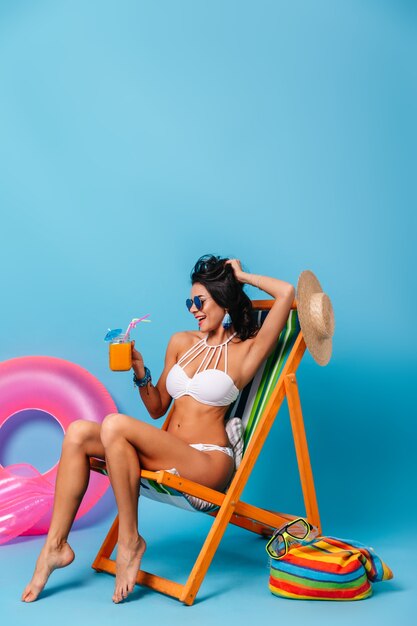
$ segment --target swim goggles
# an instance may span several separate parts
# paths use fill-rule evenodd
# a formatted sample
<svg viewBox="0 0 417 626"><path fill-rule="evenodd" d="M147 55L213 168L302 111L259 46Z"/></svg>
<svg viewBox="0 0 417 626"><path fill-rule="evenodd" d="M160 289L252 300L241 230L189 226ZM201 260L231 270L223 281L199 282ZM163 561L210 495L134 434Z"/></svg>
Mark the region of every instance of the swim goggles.
<svg viewBox="0 0 417 626"><path fill-rule="evenodd" d="M190 311L193 305L200 311L203 308L205 301L210 299L212 298L208 297L201 299L197 296L193 297L195 298L188 298L186 301L186 305L188 310Z"/></svg>
<svg viewBox="0 0 417 626"><path fill-rule="evenodd" d="M266 550L269 556L273 559L279 559L286 555L290 549L294 544L299 544L311 541L318 536L318 529L310 524L308 521L302 518L297 518L277 529L268 542L266 546Z"/></svg>

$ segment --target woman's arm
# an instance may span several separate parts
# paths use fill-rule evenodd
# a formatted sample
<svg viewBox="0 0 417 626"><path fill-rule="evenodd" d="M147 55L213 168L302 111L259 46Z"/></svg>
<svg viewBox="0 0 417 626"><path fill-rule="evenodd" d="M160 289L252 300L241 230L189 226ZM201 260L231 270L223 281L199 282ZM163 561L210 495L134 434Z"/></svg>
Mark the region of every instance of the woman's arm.
<svg viewBox="0 0 417 626"><path fill-rule="evenodd" d="M240 261L234 259L229 261L234 271L236 279L240 282L252 285L272 296L275 300L262 326L253 340L248 355L243 364L242 369L243 378L247 380L251 379L264 359L270 354L288 318L289 312L293 303L295 295L295 289L291 284L276 278L244 272L241 267Z"/></svg>
<svg viewBox="0 0 417 626"><path fill-rule="evenodd" d="M139 387L139 392L142 400L152 419L158 419L166 413L172 400L166 389L166 378L169 371L175 363L177 359L178 347L178 338L179 332L171 338L168 345L165 358L164 369L156 385L150 383L144 387ZM145 375L144 363L142 355L134 347L135 343L133 340L132 345L132 368L139 379L143 378Z"/></svg>

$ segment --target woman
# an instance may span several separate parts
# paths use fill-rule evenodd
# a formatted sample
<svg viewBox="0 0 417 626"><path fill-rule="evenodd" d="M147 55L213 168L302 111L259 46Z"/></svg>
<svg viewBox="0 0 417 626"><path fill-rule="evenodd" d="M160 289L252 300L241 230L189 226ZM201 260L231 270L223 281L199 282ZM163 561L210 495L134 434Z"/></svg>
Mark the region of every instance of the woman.
<svg viewBox="0 0 417 626"><path fill-rule="evenodd" d="M206 255L198 260L191 275L192 289L187 305L198 324L199 330L175 333L172 337L167 348L164 368L157 384L153 386L141 354L132 346L134 378L142 400L151 417L157 419L164 415L174 398L175 405L167 431L122 414L112 414L105 417L102 424L81 420L73 422L65 435L56 483L54 506L50 529L36 565L32 579L23 592L22 601L29 602L36 600L53 570L71 564L75 555L66 540L89 481L89 457L105 458L119 513L119 529L115 588L112 600L117 604L132 592L146 544L138 532L138 500L140 469L156 470L176 467L181 476L222 491L228 484L234 471L234 460L225 429L224 418L228 405L235 400L239 391L251 380L261 363L271 351L286 321L295 293L292 285L277 279L244 272L239 261ZM276 299L262 327L256 329L251 313L251 302L242 289L245 282L260 289Z"/></svg>

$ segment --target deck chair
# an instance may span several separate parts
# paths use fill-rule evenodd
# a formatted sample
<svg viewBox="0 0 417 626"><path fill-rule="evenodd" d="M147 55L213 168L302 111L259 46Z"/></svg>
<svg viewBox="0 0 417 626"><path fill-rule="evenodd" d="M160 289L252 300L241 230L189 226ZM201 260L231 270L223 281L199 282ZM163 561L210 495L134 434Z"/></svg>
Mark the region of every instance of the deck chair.
<svg viewBox="0 0 417 626"><path fill-rule="evenodd" d="M298 320L295 302L272 353L261 366L254 378L241 392L226 414L226 419L240 416L244 426L244 454L241 462L225 494L164 470L141 472L141 494L163 502L168 502L192 511L196 508L189 502L197 499L209 503L207 513L213 516L214 520L186 583L181 584L139 569L137 583L176 598L187 605L192 605L229 522L267 537L279 526L298 516L274 512L243 502L240 498L284 399L287 399L306 514L306 518L321 531L319 514L295 374L306 348ZM92 565L95 570L115 574L116 565L111 556L117 542L118 528L117 516ZM253 301L254 310L260 324L264 320L272 304L272 300ZM105 461L91 458L91 470L106 473ZM171 412L162 427L168 428Z"/></svg>

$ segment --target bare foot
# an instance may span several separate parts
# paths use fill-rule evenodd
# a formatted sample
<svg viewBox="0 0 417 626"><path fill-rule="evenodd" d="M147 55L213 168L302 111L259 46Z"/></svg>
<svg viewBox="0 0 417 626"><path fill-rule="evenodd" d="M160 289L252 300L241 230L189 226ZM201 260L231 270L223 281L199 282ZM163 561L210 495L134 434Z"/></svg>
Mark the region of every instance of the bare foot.
<svg viewBox="0 0 417 626"><path fill-rule="evenodd" d="M142 557L146 549L146 542L140 535L135 541L124 543L119 541L118 546L116 562L116 578L114 594L112 598L113 602L118 603L127 597L133 590L136 582L136 578Z"/></svg>
<svg viewBox="0 0 417 626"><path fill-rule="evenodd" d="M35 601L43 589L49 577L53 570L67 566L74 560L74 552L66 541L65 542L57 546L52 547L45 544L38 558L32 579L23 592L21 599L25 602L31 602Z"/></svg>

